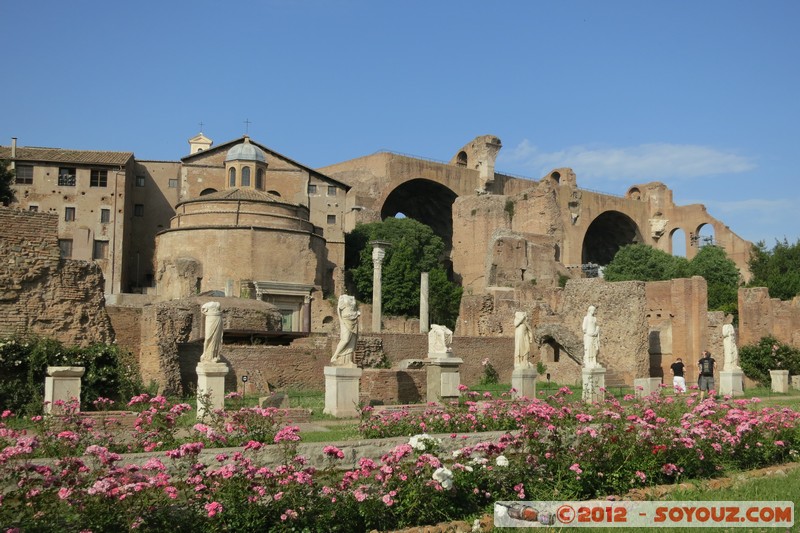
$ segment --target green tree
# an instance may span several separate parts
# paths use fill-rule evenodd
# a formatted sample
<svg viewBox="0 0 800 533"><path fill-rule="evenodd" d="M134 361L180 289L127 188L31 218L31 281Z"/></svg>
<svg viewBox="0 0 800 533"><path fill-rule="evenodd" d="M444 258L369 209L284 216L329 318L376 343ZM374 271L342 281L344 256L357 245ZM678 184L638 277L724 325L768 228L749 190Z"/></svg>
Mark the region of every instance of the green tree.
<svg viewBox="0 0 800 533"><path fill-rule="evenodd" d="M368 243L374 239L391 243L383 262L382 301L385 314L417 316L419 310L420 286L420 273L429 271L429 300L431 321L454 328L462 292L462 288L449 280L441 261L444 251L444 243L429 227L415 220L406 218L388 218L382 222L358 225L346 238L346 268L362 301L369 301L372 296L373 269L372 248Z"/></svg>
<svg viewBox="0 0 800 533"><path fill-rule="evenodd" d="M661 281L684 276L688 265L685 258L671 255L665 252L644 244L632 244L620 248L611 262L603 269L603 277L609 281Z"/></svg>
<svg viewBox="0 0 800 533"><path fill-rule="evenodd" d="M748 264L752 275L748 287L768 287L770 296L784 300L789 300L800 293L800 240L794 244L790 244L785 238L783 242L777 241L772 250L768 250L763 240L759 242L752 248Z"/></svg>
<svg viewBox="0 0 800 533"><path fill-rule="evenodd" d="M14 200L14 191L11 186L14 182L14 171L9 168L7 161L0 159L0 202L3 206L7 206Z"/></svg>
<svg viewBox="0 0 800 533"><path fill-rule="evenodd" d="M740 273L737 266L727 255L723 248L713 245L706 245L701 248L696 255L688 264L687 276L702 276L706 280L708 288L708 306L710 310L721 310L727 313L736 314L738 309L738 290L741 280Z"/></svg>

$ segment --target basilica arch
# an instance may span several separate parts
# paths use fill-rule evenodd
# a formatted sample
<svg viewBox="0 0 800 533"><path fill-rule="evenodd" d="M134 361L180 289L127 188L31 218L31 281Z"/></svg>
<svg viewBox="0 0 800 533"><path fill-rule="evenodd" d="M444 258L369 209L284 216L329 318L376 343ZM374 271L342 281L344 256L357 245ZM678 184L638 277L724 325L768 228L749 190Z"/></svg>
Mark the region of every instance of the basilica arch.
<svg viewBox="0 0 800 533"><path fill-rule="evenodd" d="M643 242L641 232L635 221L625 214L618 211L606 211L597 216L589 226L584 236L582 250L582 264L592 263L604 266L610 262L618 250L625 245Z"/></svg>

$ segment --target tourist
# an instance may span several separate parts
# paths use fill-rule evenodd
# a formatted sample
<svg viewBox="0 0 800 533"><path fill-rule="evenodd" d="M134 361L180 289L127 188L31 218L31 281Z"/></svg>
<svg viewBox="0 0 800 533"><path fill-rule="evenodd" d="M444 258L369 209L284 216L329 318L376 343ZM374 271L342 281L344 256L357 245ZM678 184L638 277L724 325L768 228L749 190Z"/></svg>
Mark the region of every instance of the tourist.
<svg viewBox="0 0 800 533"><path fill-rule="evenodd" d="M670 366L673 376L673 388L676 393L681 393L685 392L686 388L686 384L684 374L685 366L681 358L677 358L675 362Z"/></svg>
<svg viewBox="0 0 800 533"><path fill-rule="evenodd" d="M705 396L706 391L710 394L715 388L714 377L715 361L707 350L702 351L703 356L698 363L699 373L698 384L701 391L701 398L702 400Z"/></svg>

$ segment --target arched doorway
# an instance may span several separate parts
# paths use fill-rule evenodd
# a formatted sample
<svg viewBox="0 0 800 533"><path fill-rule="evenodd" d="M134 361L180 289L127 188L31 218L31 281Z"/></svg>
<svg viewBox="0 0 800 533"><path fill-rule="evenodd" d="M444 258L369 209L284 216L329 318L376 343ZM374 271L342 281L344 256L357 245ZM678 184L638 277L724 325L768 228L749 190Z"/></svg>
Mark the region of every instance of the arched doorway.
<svg viewBox="0 0 800 533"><path fill-rule="evenodd" d="M630 244L639 243L643 240L639 229L635 222L628 216L618 211L607 211L596 217L589 227L584 237L582 251L582 264L593 263L602 266L607 265L621 247Z"/></svg>

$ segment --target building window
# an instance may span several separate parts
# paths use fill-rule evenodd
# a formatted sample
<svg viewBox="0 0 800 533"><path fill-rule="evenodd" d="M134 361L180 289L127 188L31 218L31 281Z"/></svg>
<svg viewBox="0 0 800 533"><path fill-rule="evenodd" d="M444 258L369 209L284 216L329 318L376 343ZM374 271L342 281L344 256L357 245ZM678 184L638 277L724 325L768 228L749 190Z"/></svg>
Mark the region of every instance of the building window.
<svg viewBox="0 0 800 533"><path fill-rule="evenodd" d="M76 168L72 167L59 167L58 182L58 186L76 186Z"/></svg>
<svg viewBox="0 0 800 533"><path fill-rule="evenodd" d="M178 186L178 180L176 179L169 179L168 186L170 188L177 188Z"/></svg>
<svg viewBox="0 0 800 533"><path fill-rule="evenodd" d="M106 259L108 255L108 241L96 240L95 239L93 249L93 260L99 260Z"/></svg>
<svg viewBox="0 0 800 533"><path fill-rule="evenodd" d="M58 241L60 252L60 256L63 258L72 258L73 240L71 239L59 239Z"/></svg>
<svg viewBox="0 0 800 533"><path fill-rule="evenodd" d="M236 185L236 169L234 168L230 168L229 173L229 187L235 187Z"/></svg>
<svg viewBox="0 0 800 533"><path fill-rule="evenodd" d="M107 170L98 170L92 169L90 175L90 187L107 187Z"/></svg>
<svg viewBox="0 0 800 533"><path fill-rule="evenodd" d="M336 224L336 215L329 214L328 216L327 214L327 224L331 225Z"/></svg>
<svg viewBox="0 0 800 533"><path fill-rule="evenodd" d="M145 176L143 175L137 175L135 179L135 186L138 187L144 187L145 185Z"/></svg>
<svg viewBox="0 0 800 533"><path fill-rule="evenodd" d="M100 222L103 223L109 223L110 221L110 209L101 209L100 214Z"/></svg>
<svg viewBox="0 0 800 533"><path fill-rule="evenodd" d="M25 165L17 165L15 173L15 184L33 184L33 166Z"/></svg>
<svg viewBox="0 0 800 533"><path fill-rule="evenodd" d="M264 170L260 168L258 170L257 168L256 181L256 187L259 191L264 189Z"/></svg>
<svg viewBox="0 0 800 533"><path fill-rule="evenodd" d="M31 212L38 212L38 205L30 205L28 209Z"/></svg>
<svg viewBox="0 0 800 533"><path fill-rule="evenodd" d="M334 186L328 186L327 195L330 196L336 196L337 194L337 188Z"/></svg>
<svg viewBox="0 0 800 533"><path fill-rule="evenodd" d="M75 207L65 207L65 221L69 222L74 221L75 221L76 211Z"/></svg>
<svg viewBox="0 0 800 533"><path fill-rule="evenodd" d="M144 205L142 204L135 204L134 207L134 216L139 217L143 217L144 215Z"/></svg>
<svg viewBox="0 0 800 533"><path fill-rule="evenodd" d="M317 193L317 185L315 184L309 184L308 187L308 194L311 195L316 195Z"/></svg>
<svg viewBox="0 0 800 533"><path fill-rule="evenodd" d="M243 169L242 167L241 185L244 187L249 187L250 185L250 167L244 167Z"/></svg>

